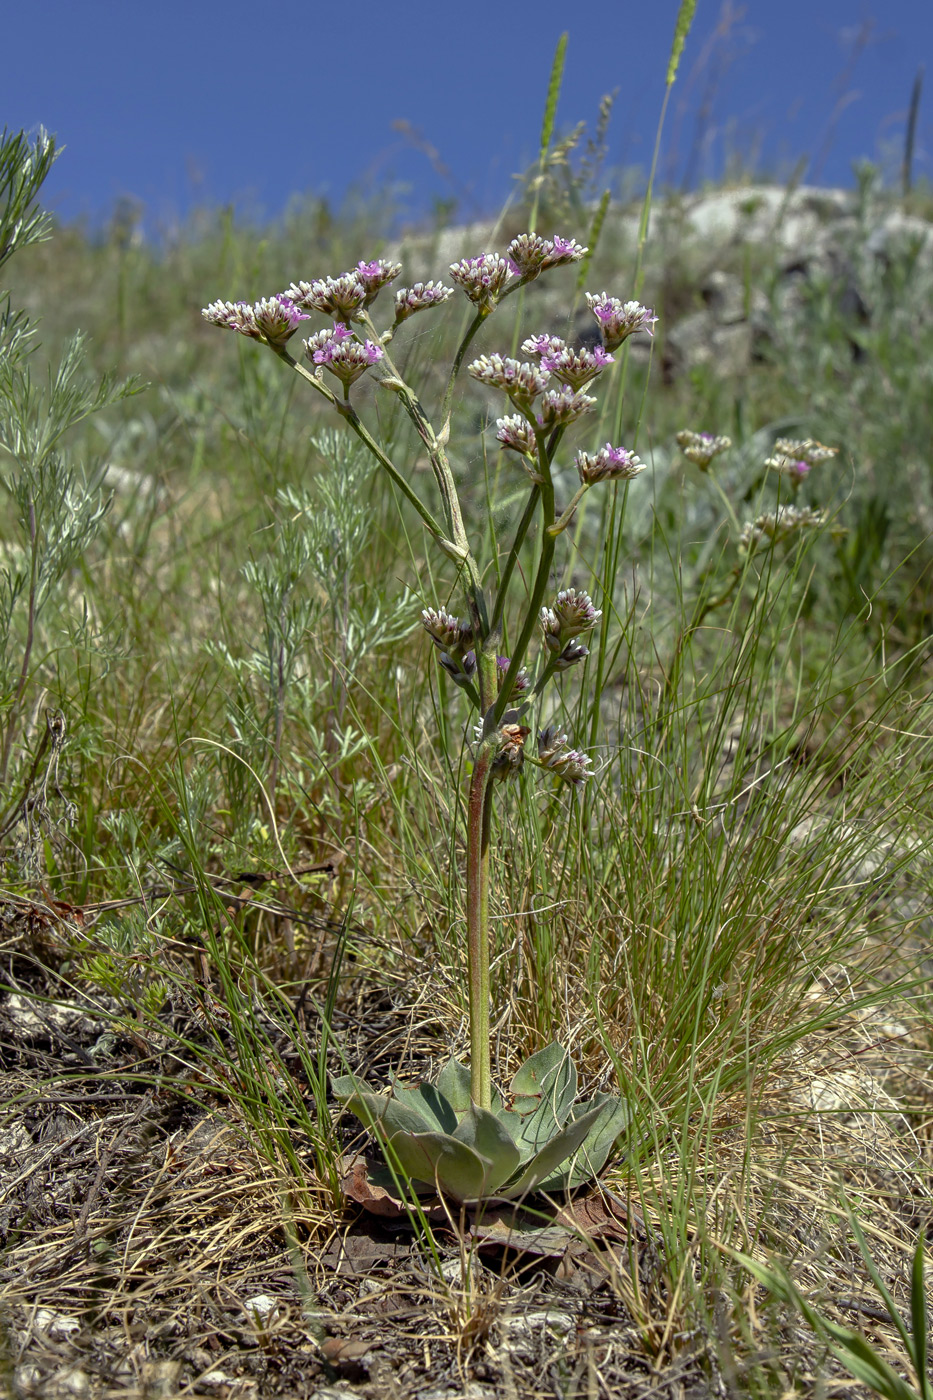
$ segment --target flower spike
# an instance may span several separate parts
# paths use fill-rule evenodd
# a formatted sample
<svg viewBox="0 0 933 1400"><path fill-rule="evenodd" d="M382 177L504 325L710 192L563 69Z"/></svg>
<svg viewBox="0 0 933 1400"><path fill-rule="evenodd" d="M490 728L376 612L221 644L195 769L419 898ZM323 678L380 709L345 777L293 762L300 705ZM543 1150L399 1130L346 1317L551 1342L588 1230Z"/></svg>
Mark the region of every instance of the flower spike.
<svg viewBox="0 0 933 1400"><path fill-rule="evenodd" d="M586 293L586 300L598 323L605 351L610 352L619 347L630 335L642 331L653 336L653 328L658 319L652 310L633 300L624 303L604 292L597 294Z"/></svg>
<svg viewBox="0 0 933 1400"><path fill-rule="evenodd" d="M468 366L469 374L483 384L505 391L517 407L529 410L534 399L546 389L549 377L546 371L528 363L522 362L495 353L491 355L482 355Z"/></svg>
<svg viewBox="0 0 933 1400"><path fill-rule="evenodd" d="M358 272L352 272L337 278L329 277L308 282L300 281L291 285L284 295L290 298L300 309L318 311L336 318L350 316L366 303L367 289Z"/></svg>
<svg viewBox="0 0 933 1400"><path fill-rule="evenodd" d="M838 454L838 448L828 447L812 439L799 440L785 439L777 439L774 444L772 455L767 458L764 465L798 481L804 478L813 467L833 458Z"/></svg>
<svg viewBox="0 0 933 1400"><path fill-rule="evenodd" d="M537 742L539 763L575 787L580 787L591 775L589 768L592 761L580 751L567 749L567 735L556 725L550 725L538 733Z"/></svg>
<svg viewBox="0 0 933 1400"><path fill-rule="evenodd" d="M676 434L676 439L686 457L705 473L714 459L732 446L732 441L728 436L711 434L704 432L699 433L687 430L682 430Z"/></svg>
<svg viewBox="0 0 933 1400"><path fill-rule="evenodd" d="M286 295L278 295L271 298L265 298L251 305L244 302L236 303L217 301L202 310L202 317L214 325L230 329L273 346L283 346L297 330L300 323L310 318L301 312Z"/></svg>
<svg viewBox="0 0 933 1400"><path fill-rule="evenodd" d="M465 258L450 266L450 274L471 301L480 309L492 311L506 283L512 275L508 262L497 254L486 253L473 258Z"/></svg>
<svg viewBox="0 0 933 1400"><path fill-rule="evenodd" d="M575 242L556 236L550 241L535 234L518 235L509 245L507 252L510 270L525 281L534 280L542 271L582 259L588 250Z"/></svg>
<svg viewBox="0 0 933 1400"><path fill-rule="evenodd" d="M582 392L571 389L569 385L563 385L560 390L550 390L543 394L540 401L537 422L540 427L548 431L556 427L569 425L591 409L598 402L595 398Z"/></svg>
<svg viewBox="0 0 933 1400"><path fill-rule="evenodd" d="M594 455L581 451L577 452L574 459L581 482L585 485L591 485L602 480L629 480L646 470L646 464L642 463L635 453L622 447L615 448L608 443Z"/></svg>
<svg viewBox="0 0 933 1400"><path fill-rule="evenodd" d="M453 289L445 287L440 283L432 280L426 283L416 283L410 288L402 288L397 291L395 297L395 323L399 324L410 316L419 311L440 305L453 295Z"/></svg>
<svg viewBox="0 0 933 1400"><path fill-rule="evenodd" d="M362 343L356 340L344 324L337 322L332 330L325 330L303 342L307 355L316 366L323 366L348 388L385 355L382 347L368 340Z"/></svg>
<svg viewBox="0 0 933 1400"><path fill-rule="evenodd" d="M399 276L402 270L402 264L379 259L368 262L360 261L354 273L348 275L357 277L366 290L362 304L366 308L375 300L382 288Z"/></svg>
<svg viewBox="0 0 933 1400"><path fill-rule="evenodd" d="M774 512L768 512L745 524L738 540L739 553L749 553L762 544L777 544L802 531L821 528L826 522L827 517L825 512L807 507L797 507L789 505L780 507Z"/></svg>
<svg viewBox="0 0 933 1400"><path fill-rule="evenodd" d="M453 656L462 656L473 647L474 639L473 630L469 623L465 623L442 608L440 609L424 609L422 613L422 624L437 648Z"/></svg>
<svg viewBox="0 0 933 1400"><path fill-rule="evenodd" d="M535 458L537 453L537 442L533 427L520 415L516 414L496 420L497 431L496 436L502 447L516 452L526 457Z"/></svg>

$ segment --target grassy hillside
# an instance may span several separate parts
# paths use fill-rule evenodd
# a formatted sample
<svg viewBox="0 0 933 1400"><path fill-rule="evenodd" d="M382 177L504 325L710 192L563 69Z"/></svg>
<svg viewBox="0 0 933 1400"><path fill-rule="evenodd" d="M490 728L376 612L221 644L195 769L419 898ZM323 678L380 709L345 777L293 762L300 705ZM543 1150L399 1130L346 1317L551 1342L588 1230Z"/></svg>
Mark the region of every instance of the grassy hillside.
<svg viewBox="0 0 933 1400"><path fill-rule="evenodd" d="M611 208L595 239L587 187L556 177L485 230L424 229L385 245L379 202L344 213L306 203L274 229L239 227L228 212L205 211L159 249L137 242L125 221L96 237L65 227L11 257L0 278L35 327L28 354L7 354L0 396L0 553L4 1054L9 1090L0 1146L12 1166L4 1217L10 1371L33 1342L17 1393L58 1393L65 1364L35 1328L35 1307L81 1319L68 1364L84 1368L92 1393L195 1394L211 1368L253 1378L248 1394L307 1394L343 1375L354 1393L413 1395L473 1380L491 1394L638 1394L683 1384L737 1394L811 1393L814 1374L841 1374L821 1339L756 1290L729 1248L787 1259L800 1286L829 1315L854 1296L894 1348L840 1202L841 1182L897 1297L905 1293L909 1255L928 1224L930 1000L931 373L933 256L910 231L876 251L878 222L902 209L866 180L828 257L799 272L781 239L703 240L674 196L659 202L643 253L633 211ZM601 1197L615 1223L592 1254L532 1278L494 1236L481 1268L441 1215L349 1274L332 1249L341 1231L369 1240L341 1176L358 1127L328 1098L328 1071L418 1077L466 1046L463 859L472 718L423 635L422 608L461 607L457 569L333 412L264 347L206 324L200 310L218 298L252 300L378 257L398 257L408 286L527 229L534 203L539 230L591 243L592 260L531 282L482 327L469 354L512 353L532 333L595 342L584 289L641 300L659 316L654 336L626 341L572 447L625 443L648 467L630 484L593 489L562 538L551 582L587 591L603 612L586 661L556 681L539 722L558 721L592 760L593 777L578 791L521 775L497 807L492 880L494 1072L505 1085L517 1062L556 1036L571 1046L587 1085L621 1093L632 1113ZM449 455L491 590L524 505L528 476L495 439L500 402L464 373L453 395ZM469 310L463 297L402 325L391 350L433 414ZM353 393L361 417L425 504L436 510L435 482L420 438L372 376ZM796 477L766 466L781 439L818 439L839 454ZM740 296L741 355L704 322L712 287ZM38 1144L68 1142L77 1123L101 1146L43 1177ZM681 430L729 435L731 447L701 471L676 441ZM131 1376L116 1318L163 1329ZM532 531L518 555L511 638L542 542ZM811 527L768 538L767 515L787 506L812 510ZM230 1309L269 1293L282 1301L272 1321ZM515 1317L570 1316L515 1343ZM564 505L577 485L569 447L554 476ZM229 1135L198 1158L191 1144L206 1123ZM334 1341L369 1337L352 1366ZM410 1338L411 1314L431 1333L424 1353ZM95 386L137 376L131 396Z"/></svg>

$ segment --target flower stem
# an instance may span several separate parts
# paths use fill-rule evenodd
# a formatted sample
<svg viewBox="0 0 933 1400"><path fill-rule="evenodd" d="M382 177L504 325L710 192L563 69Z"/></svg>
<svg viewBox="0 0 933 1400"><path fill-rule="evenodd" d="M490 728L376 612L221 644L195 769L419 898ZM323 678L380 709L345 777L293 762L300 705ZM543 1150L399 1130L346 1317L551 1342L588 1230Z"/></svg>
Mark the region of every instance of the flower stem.
<svg viewBox="0 0 933 1400"><path fill-rule="evenodd" d="M476 1105L487 1110L491 1108L489 897L489 851L492 803L491 776L497 741L493 736L482 744L472 774L469 793L467 841L467 939L469 996L471 1097Z"/></svg>
<svg viewBox="0 0 933 1400"><path fill-rule="evenodd" d="M555 536L550 529L555 519L555 496L551 473L551 461L563 430L557 428L547 444L538 439L538 453L540 478L538 483L542 517L542 528L538 566L523 624L517 641L511 648L511 661L500 687L494 714L496 723L500 722L508 704L517 677L539 618L540 609L547 586L556 543Z"/></svg>
<svg viewBox="0 0 933 1400"><path fill-rule="evenodd" d="M478 567L470 549L463 521L457 488L445 449L446 428L436 434L417 395L402 377L388 353L384 351L383 362L386 372L380 383L397 395L426 448L442 501L449 539L440 541L446 552L460 564L467 576L467 588L473 625L479 635L485 637L489 630L487 611ZM375 340L382 342L368 313L362 312L359 319Z"/></svg>
<svg viewBox="0 0 933 1400"><path fill-rule="evenodd" d="M507 561L501 576L494 608L491 626L496 627L501 622L510 582L524 541L534 516L540 494L540 488L536 482L532 487L523 515L519 523Z"/></svg>

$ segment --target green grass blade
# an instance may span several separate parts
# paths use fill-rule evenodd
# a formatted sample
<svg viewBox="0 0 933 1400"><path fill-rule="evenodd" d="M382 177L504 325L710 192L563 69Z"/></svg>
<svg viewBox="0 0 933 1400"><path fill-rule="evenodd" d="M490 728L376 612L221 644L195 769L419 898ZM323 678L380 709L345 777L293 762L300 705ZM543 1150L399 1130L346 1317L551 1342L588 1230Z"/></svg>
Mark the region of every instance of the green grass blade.
<svg viewBox="0 0 933 1400"><path fill-rule="evenodd" d="M858 1220L854 1212L849 1207L848 1212L850 1224L864 1262L875 1286L885 1305L909 1355L913 1358L913 1348L910 1332L888 1289L881 1278Z"/></svg>
<svg viewBox="0 0 933 1400"><path fill-rule="evenodd" d="M834 1354L856 1379L863 1381L889 1400L918 1400L917 1392L900 1377L877 1353L861 1334L833 1322L818 1312L802 1295L782 1268L770 1267L739 1251L727 1249L729 1253L777 1298L800 1311L815 1332L826 1337Z"/></svg>
<svg viewBox="0 0 933 1400"><path fill-rule="evenodd" d="M910 1301L913 1341L911 1355L921 1392L925 1400L929 1400L933 1392L927 1371L928 1343L928 1324L924 1272L924 1242L922 1236L918 1241L912 1264Z"/></svg>

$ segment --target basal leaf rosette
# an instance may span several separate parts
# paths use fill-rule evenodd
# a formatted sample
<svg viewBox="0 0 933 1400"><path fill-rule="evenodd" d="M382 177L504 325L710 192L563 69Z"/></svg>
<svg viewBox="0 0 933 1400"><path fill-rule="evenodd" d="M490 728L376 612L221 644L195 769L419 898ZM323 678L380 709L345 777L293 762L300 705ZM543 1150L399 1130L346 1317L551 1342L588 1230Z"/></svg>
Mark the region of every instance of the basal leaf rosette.
<svg viewBox="0 0 933 1400"><path fill-rule="evenodd" d="M333 1095L375 1135L390 1164L401 1169L417 1194L438 1192L458 1203L520 1198L535 1190L562 1191L581 1185L601 1170L613 1145L630 1120L628 1110L618 1097L600 1092L587 1104L576 1104L577 1074L567 1051L555 1041L526 1060L512 1080L507 1100L494 1093L491 1111L478 1107L470 1097L470 1071L455 1059L448 1060L434 1085L424 1082L408 1087L396 1083L389 1094L377 1092L352 1075L333 1080Z"/></svg>

